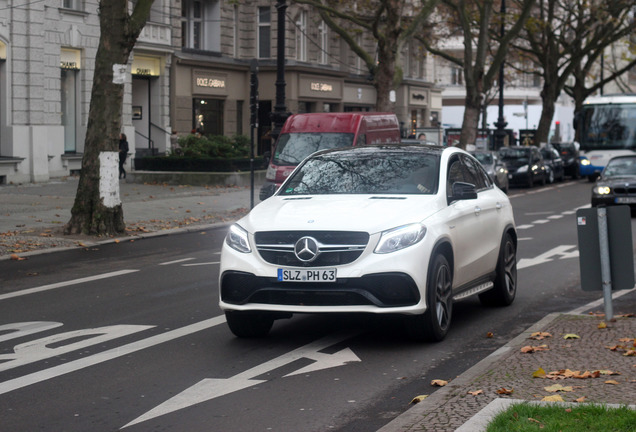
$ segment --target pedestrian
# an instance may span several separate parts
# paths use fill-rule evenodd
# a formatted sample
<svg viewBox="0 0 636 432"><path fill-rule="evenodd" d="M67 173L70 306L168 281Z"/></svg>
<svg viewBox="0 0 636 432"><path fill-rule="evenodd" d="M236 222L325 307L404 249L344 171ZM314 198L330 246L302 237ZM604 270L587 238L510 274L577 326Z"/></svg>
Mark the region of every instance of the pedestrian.
<svg viewBox="0 0 636 432"><path fill-rule="evenodd" d="M124 164L127 157L127 154L129 150L129 146L128 144L126 135L123 133L121 133L119 143L119 178L126 178L126 172L124 168Z"/></svg>

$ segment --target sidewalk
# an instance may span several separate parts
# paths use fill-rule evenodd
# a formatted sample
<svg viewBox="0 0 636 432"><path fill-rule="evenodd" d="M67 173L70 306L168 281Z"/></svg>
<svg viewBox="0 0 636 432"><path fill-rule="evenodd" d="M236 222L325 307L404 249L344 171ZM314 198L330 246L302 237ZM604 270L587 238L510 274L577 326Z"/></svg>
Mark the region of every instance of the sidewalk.
<svg viewBox="0 0 636 432"><path fill-rule="evenodd" d="M250 188L246 187L186 186L125 182L121 180L120 193L126 226L126 236L138 236L150 233L168 232L166 230L189 228L219 223L226 223L237 219L248 212L250 207ZM41 184L0 185L0 260L9 259L11 255L26 256L30 253L64 247L75 247L109 239L84 236L66 236L62 234L63 227L70 219L78 183L78 177L70 177ZM258 194L260 185L256 185L254 193L254 204L259 202Z"/></svg>
<svg viewBox="0 0 636 432"><path fill-rule="evenodd" d="M379 432L427 431L442 432L448 431L475 432L483 430L493 414L491 402L505 409L505 402L516 400L539 401L547 396L560 395L565 402L585 403L634 404L636 400L636 356L634 352L636 333L636 290L618 291L613 306L616 322L607 322L607 328L598 328L605 318L600 315L604 310L601 291L598 302L575 312L549 315L470 369L441 388L424 383L419 394L430 395L385 426ZM147 236L180 231L233 221L249 211L251 191L246 187L214 187L129 183L121 181L120 191L128 237ZM44 184L12 185L0 186L0 260L14 259L61 248L82 247L115 239L80 236L70 237L62 235L63 225L68 222L79 179L73 177ZM592 374L595 378L566 378L566 370ZM555 372L555 379L532 377L541 368L548 374ZM545 388L556 383L572 391L550 392ZM551 335L540 340L529 339L534 332L545 332ZM522 347L534 347L535 352L523 353ZM254 203L259 203L257 185L254 192ZM575 335L579 338L565 339L565 335ZM616 375L606 375L609 370Z"/></svg>

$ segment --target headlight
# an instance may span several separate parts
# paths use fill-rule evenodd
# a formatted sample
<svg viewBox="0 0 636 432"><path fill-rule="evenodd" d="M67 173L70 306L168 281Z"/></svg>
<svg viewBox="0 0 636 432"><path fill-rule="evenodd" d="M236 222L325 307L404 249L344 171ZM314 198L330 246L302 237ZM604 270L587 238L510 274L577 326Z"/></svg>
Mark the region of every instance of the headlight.
<svg viewBox="0 0 636 432"><path fill-rule="evenodd" d="M237 224L231 226L228 233L226 237L226 243L232 248L242 253L250 253L251 251L248 239L248 235L246 231Z"/></svg>
<svg viewBox="0 0 636 432"><path fill-rule="evenodd" d="M528 171L528 165L524 165L524 166L519 167L517 171L517 172L522 173L524 173Z"/></svg>
<svg viewBox="0 0 636 432"><path fill-rule="evenodd" d="M595 188L594 186L593 192L598 195L607 195L611 193L611 188L607 186L596 186Z"/></svg>
<svg viewBox="0 0 636 432"><path fill-rule="evenodd" d="M375 249L374 253L382 254L394 252L418 243L424 236L426 232L426 227L421 224L413 224L403 226L382 232L379 243Z"/></svg>
<svg viewBox="0 0 636 432"><path fill-rule="evenodd" d="M580 160L580 164L586 166L591 164L590 160L586 158L581 158Z"/></svg>

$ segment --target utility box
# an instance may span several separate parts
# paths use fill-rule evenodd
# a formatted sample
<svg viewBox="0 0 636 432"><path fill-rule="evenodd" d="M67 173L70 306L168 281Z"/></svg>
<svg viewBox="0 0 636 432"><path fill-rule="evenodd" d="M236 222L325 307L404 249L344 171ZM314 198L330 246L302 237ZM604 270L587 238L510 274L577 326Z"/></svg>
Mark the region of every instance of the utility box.
<svg viewBox="0 0 636 432"><path fill-rule="evenodd" d="M598 208L580 209L576 211L581 281L581 286L584 291L590 291L603 290L603 283L601 273L601 259L609 259L612 290L632 289L635 284L633 250L631 227L631 212L629 206L611 206L606 208L607 220L607 235L609 250L609 257L601 257L599 235Z"/></svg>

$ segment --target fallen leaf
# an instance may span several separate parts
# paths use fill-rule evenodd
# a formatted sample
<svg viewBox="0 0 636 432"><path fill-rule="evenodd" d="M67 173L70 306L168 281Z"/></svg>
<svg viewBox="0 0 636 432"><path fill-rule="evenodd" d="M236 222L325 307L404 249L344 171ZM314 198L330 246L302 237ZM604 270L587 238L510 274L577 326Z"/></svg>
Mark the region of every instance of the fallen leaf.
<svg viewBox="0 0 636 432"><path fill-rule="evenodd" d="M422 401L429 396L427 395L419 395L412 399L413 400L409 403L412 404L416 404Z"/></svg>
<svg viewBox="0 0 636 432"><path fill-rule="evenodd" d="M547 396L542 399L542 401L555 402L562 402L564 401L562 397L559 395L550 395L552 396Z"/></svg>
<svg viewBox="0 0 636 432"><path fill-rule="evenodd" d="M597 327L599 328L597 329L605 329L607 328L607 324L603 321L599 323Z"/></svg>
<svg viewBox="0 0 636 432"><path fill-rule="evenodd" d="M495 335L491 332L488 332L486 335L487 338L491 338Z"/></svg>
<svg viewBox="0 0 636 432"><path fill-rule="evenodd" d="M597 372L601 375L620 375L620 373L618 372L613 371L609 370L596 370L593 372Z"/></svg>
<svg viewBox="0 0 636 432"><path fill-rule="evenodd" d="M631 349L629 350L622 355L624 356L636 356L636 349Z"/></svg>
<svg viewBox="0 0 636 432"><path fill-rule="evenodd" d="M497 394L508 395L512 394L513 393L513 389L507 389L503 387L496 391Z"/></svg>
<svg viewBox="0 0 636 432"><path fill-rule="evenodd" d="M25 260L28 258L18 256L17 254L11 254L10 259L13 260L18 261Z"/></svg>
<svg viewBox="0 0 636 432"><path fill-rule="evenodd" d="M431 381L431 385L436 386L441 386L439 387L446 386L448 383L448 381L436 379Z"/></svg>
<svg viewBox="0 0 636 432"><path fill-rule="evenodd" d="M544 427L542 423L539 421L533 418L528 418L528 421L536 423L540 425L540 428L543 428Z"/></svg>
<svg viewBox="0 0 636 432"><path fill-rule="evenodd" d="M584 396L582 397L581 397L577 399L575 399L575 402L581 403L585 401L586 399L586 397Z"/></svg>
<svg viewBox="0 0 636 432"><path fill-rule="evenodd" d="M522 348L521 347L521 352L524 353L531 353L539 351L544 351L549 350L548 346L546 345L542 345L538 346L526 346Z"/></svg>
<svg viewBox="0 0 636 432"><path fill-rule="evenodd" d="M550 333L546 332L535 332L534 334L533 332L529 338L529 339L540 340L550 337L552 337L552 335Z"/></svg>
<svg viewBox="0 0 636 432"><path fill-rule="evenodd" d="M572 386L562 386L559 384L554 384L554 385L546 387L543 389L549 392L557 392L561 391L565 392L569 392L573 391L573 390Z"/></svg>
<svg viewBox="0 0 636 432"><path fill-rule="evenodd" d="M609 380L605 381L605 385L606 384L618 385L619 383L617 381L613 380Z"/></svg>
<svg viewBox="0 0 636 432"><path fill-rule="evenodd" d="M470 394L474 396L476 396L482 394L483 394L483 390L479 389L481 390L472 391L468 391L468 394Z"/></svg>
<svg viewBox="0 0 636 432"><path fill-rule="evenodd" d="M534 372L532 376L534 377L532 378L545 378L546 374L545 370L541 368L540 368Z"/></svg>
<svg viewBox="0 0 636 432"><path fill-rule="evenodd" d="M120 243L120 240L116 239L113 241L116 243Z"/></svg>
<svg viewBox="0 0 636 432"><path fill-rule="evenodd" d="M574 334L567 334L562 338L567 339L580 339L580 337L578 335Z"/></svg>

